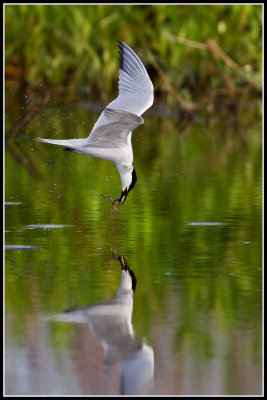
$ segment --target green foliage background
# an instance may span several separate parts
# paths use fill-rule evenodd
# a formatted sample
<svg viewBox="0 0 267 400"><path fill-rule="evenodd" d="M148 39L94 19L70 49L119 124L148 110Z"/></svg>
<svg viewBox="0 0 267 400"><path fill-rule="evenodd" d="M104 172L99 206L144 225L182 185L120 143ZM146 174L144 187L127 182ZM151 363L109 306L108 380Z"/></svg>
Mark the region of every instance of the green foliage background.
<svg viewBox="0 0 267 400"><path fill-rule="evenodd" d="M146 66L153 80L157 95L170 105L175 105L181 97L187 102L198 98L206 103L212 94L232 96L234 100L238 98L240 89L247 85L247 79L252 79L260 88L261 84L262 20L262 5L105 5L5 5L5 47L7 83L24 82L35 88L41 86L65 88L66 96L71 98L88 93L105 102L116 89L118 77L118 63L116 39L124 41L136 51ZM208 39L213 39L228 56L244 70L244 75L239 74L225 65L221 59L215 59L208 51L177 43L177 37L205 44Z"/></svg>

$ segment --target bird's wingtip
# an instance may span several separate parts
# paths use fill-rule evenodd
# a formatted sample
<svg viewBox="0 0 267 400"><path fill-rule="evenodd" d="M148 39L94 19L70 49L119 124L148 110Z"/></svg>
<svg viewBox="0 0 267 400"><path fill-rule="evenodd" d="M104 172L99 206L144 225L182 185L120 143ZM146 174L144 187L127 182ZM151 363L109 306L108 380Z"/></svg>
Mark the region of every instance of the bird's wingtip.
<svg viewBox="0 0 267 400"><path fill-rule="evenodd" d="M117 38L118 45L120 48L126 46L127 46L124 42L118 39Z"/></svg>

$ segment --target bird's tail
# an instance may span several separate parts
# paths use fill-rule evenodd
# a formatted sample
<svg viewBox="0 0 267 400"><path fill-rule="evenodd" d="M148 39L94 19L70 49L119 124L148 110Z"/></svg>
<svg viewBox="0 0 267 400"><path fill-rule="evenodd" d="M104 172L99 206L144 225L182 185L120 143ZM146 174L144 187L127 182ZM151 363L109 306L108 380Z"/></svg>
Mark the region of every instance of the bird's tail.
<svg viewBox="0 0 267 400"><path fill-rule="evenodd" d="M65 322L80 323L87 323L87 319L85 314L78 310L79 311L73 310L75 311L69 311L62 313L50 315L49 315L43 318L48 321Z"/></svg>
<svg viewBox="0 0 267 400"><path fill-rule="evenodd" d="M58 145L64 147L64 150L71 151L79 151L79 149L83 146L86 139L69 139L63 140L47 139L37 138L34 140L39 141L45 143Z"/></svg>

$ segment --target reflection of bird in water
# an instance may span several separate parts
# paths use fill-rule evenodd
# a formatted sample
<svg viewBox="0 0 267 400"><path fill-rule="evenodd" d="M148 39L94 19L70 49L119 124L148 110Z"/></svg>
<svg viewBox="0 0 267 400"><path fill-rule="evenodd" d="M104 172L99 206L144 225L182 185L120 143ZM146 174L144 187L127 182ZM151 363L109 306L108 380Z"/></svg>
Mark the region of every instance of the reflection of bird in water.
<svg viewBox="0 0 267 400"><path fill-rule="evenodd" d="M70 309L63 314L56 315L49 320L82 323L88 323L90 330L100 341L104 350L104 364L106 368L115 363L119 363L120 369L120 382L121 394L142 394L147 393L152 389L154 366L154 354L152 348L146 345L142 340L135 337L133 331L131 320L133 307L133 297L136 284L136 279L134 274L127 265L124 256L114 256L115 259L119 260L122 268L120 285L115 297L106 302L101 304L88 306L74 310Z"/></svg>
<svg viewBox="0 0 267 400"><path fill-rule="evenodd" d="M120 175L122 186L122 190L120 198L114 200L108 196L102 195L111 201L116 209L115 204L119 206L124 203L129 192L134 186L137 179L133 161L133 154L131 142L131 138L132 130L145 122L141 116L153 103L153 86L145 68L139 58L128 45L118 40L119 44L120 63L119 86L119 94L117 98L110 103L103 111L94 126L88 138L82 139L55 140L51 139L36 139L44 142L63 146L65 150L81 153L86 155L111 161L115 163Z"/></svg>

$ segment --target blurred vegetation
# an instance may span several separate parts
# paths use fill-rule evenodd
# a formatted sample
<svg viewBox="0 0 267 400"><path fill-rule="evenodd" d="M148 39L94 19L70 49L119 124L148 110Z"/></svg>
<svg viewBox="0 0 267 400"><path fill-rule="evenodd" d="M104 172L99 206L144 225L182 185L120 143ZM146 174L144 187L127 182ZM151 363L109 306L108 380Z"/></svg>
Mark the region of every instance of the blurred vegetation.
<svg viewBox="0 0 267 400"><path fill-rule="evenodd" d="M6 88L22 88L24 95L26 89L29 96L38 96L47 90L58 89L62 95L62 99L67 101L84 98L91 102L97 100L104 103L110 101L117 91L118 69L117 39L124 41L134 49L143 61L154 83L156 100L175 108L180 107L192 113L199 107L211 112L218 106L236 104L242 97L261 95L262 61L262 6L250 4L242 5L78 5L17 5L7 4L5 8L5 36Z"/></svg>

